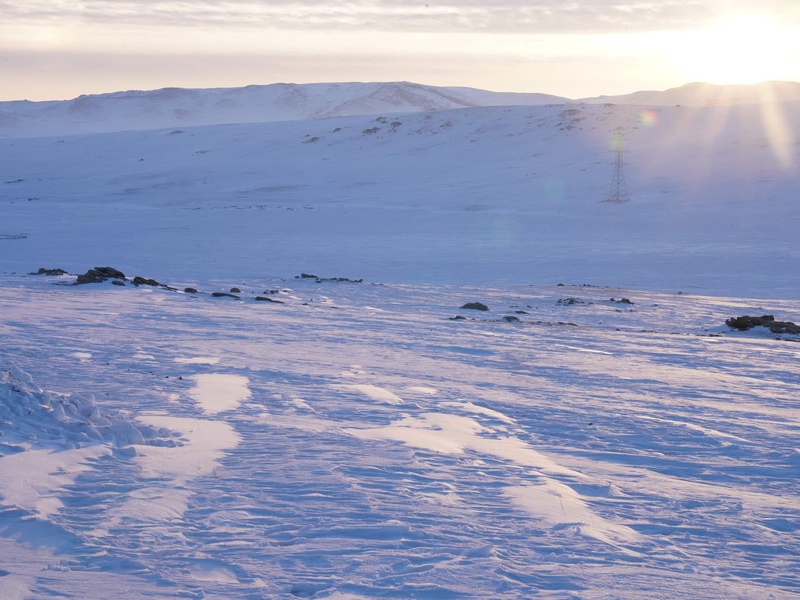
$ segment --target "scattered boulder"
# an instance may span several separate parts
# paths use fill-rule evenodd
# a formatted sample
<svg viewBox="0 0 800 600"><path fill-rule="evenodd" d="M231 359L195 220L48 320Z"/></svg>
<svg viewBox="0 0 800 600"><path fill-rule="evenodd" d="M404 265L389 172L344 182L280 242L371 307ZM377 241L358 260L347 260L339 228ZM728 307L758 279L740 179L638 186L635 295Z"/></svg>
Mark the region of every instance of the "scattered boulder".
<svg viewBox="0 0 800 600"><path fill-rule="evenodd" d="M76 284L99 283L103 282L109 279L126 279L125 275L120 271L111 267L97 267L91 269L84 274L78 275Z"/></svg>
<svg viewBox="0 0 800 600"><path fill-rule="evenodd" d="M800 326L792 322L775 321L774 315L752 316L745 315L745 316L731 318L727 319L725 323L730 327L742 331L746 331L758 326L764 327L773 333L780 334L800 334Z"/></svg>
<svg viewBox="0 0 800 600"><path fill-rule="evenodd" d="M236 295L231 293L221 292L213 292L211 297L228 297L236 299L239 299L239 296Z"/></svg>
<svg viewBox="0 0 800 600"><path fill-rule="evenodd" d="M470 302L465 304L460 307L462 309L476 310L483 311L488 311L490 310L488 306L480 302Z"/></svg>
<svg viewBox="0 0 800 600"><path fill-rule="evenodd" d="M756 326L763 326L769 323L773 323L775 320L773 315L764 315L760 317L747 316L733 317L726 320L726 325L733 328L743 331L748 330Z"/></svg>
<svg viewBox="0 0 800 600"><path fill-rule="evenodd" d="M510 323L521 323L521 321L518 317L514 316L505 316L504 315L503 320Z"/></svg>
<svg viewBox="0 0 800 600"><path fill-rule="evenodd" d="M191 294L197 294L198 292L199 291L194 288L190 287L186 287L185 289L184 287L184 293Z"/></svg>
<svg viewBox="0 0 800 600"><path fill-rule="evenodd" d="M330 278L317 278L316 283L329 282L336 282L357 283L363 283L363 279L354 279L339 277L334 277Z"/></svg>
<svg viewBox="0 0 800 600"><path fill-rule="evenodd" d="M133 284L137 286L140 285L147 285L155 287L163 286L159 282L153 279L136 276L133 280Z"/></svg>
<svg viewBox="0 0 800 600"><path fill-rule="evenodd" d="M112 285L121 286L123 286L127 285L123 282L125 281L117 280L116 279L111 281Z"/></svg>
<svg viewBox="0 0 800 600"><path fill-rule="evenodd" d="M36 275L57 276L69 274L65 270L58 268L52 269L48 269L43 267L38 269L38 271L34 273L29 273L32 275Z"/></svg>
<svg viewBox="0 0 800 600"><path fill-rule="evenodd" d="M241 293L241 290L237 287L233 287L230 289L230 293Z"/></svg>
<svg viewBox="0 0 800 600"><path fill-rule="evenodd" d="M274 303L284 304L284 302L282 301L276 300L266 296L256 296L254 301L262 301Z"/></svg>
<svg viewBox="0 0 800 600"><path fill-rule="evenodd" d="M624 297L618 300L612 297L609 301L613 303L632 305L635 304L629 299Z"/></svg>
<svg viewBox="0 0 800 600"><path fill-rule="evenodd" d="M557 305L565 306L568 305L583 305L587 303L583 300L575 297L569 297L565 298L557 300Z"/></svg>
<svg viewBox="0 0 800 600"><path fill-rule="evenodd" d="M466 320L466 317L460 315L456 315L458 316L450 317L449 320L458 321Z"/></svg>
<svg viewBox="0 0 800 600"><path fill-rule="evenodd" d="M333 277L327 278L321 277L311 274L306 273L302 273L298 276L295 276L295 279L314 279L316 283L331 282L363 283L363 279L353 279L341 277Z"/></svg>

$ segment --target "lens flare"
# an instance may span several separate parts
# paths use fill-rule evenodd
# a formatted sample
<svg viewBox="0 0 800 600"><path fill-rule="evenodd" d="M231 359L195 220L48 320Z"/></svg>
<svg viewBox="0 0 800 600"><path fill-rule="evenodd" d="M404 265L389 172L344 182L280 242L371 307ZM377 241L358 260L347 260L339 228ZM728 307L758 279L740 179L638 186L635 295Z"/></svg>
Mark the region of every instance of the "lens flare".
<svg viewBox="0 0 800 600"><path fill-rule="evenodd" d="M648 109L643 111L639 119L640 124L649 127L656 125L658 119L658 115L656 111L652 109Z"/></svg>

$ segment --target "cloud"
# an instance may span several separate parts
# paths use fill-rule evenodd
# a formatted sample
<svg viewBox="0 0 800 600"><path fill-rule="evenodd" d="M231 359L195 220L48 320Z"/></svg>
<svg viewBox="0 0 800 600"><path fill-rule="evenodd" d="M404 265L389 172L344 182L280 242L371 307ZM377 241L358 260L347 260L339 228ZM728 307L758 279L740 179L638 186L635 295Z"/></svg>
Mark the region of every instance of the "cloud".
<svg viewBox="0 0 800 600"><path fill-rule="evenodd" d="M204 0L85 0L78 2L71 0L0 0L0 21L38 23L88 22L98 24L122 24L147 26L172 25L218 27L256 27L301 30L314 29L430 32L563 33L638 32L696 27L712 20L723 11L753 11L753 3L742 0L682 0L648 1L626 0L615 2L596 0L563 1L559 0L347 0L340 1L322 0ZM800 5L787 0L762 0L757 7L761 14L779 13L783 22L800 23Z"/></svg>

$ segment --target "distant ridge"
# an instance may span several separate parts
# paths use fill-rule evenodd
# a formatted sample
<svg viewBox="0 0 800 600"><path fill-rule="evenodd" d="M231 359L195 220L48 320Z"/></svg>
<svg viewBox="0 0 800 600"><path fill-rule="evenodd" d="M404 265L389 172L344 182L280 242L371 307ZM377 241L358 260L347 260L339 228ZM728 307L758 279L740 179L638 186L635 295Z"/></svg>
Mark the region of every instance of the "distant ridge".
<svg viewBox="0 0 800 600"><path fill-rule="evenodd" d="M775 81L749 85L721 85L693 83L663 91L640 91L625 95L602 96L577 100L541 93L496 92L466 87L438 87L409 82L335 83L249 85L245 87L200 89L168 88L145 91L136 90L81 96L70 100L35 102L25 100L0 102L0 137L38 137L115 132L129 130L148 130L224 124L298 121L346 116L371 115L497 106L513 106L579 103L663 106L711 106L798 101L800 97L800 83Z"/></svg>
<svg viewBox="0 0 800 600"><path fill-rule="evenodd" d="M562 104L572 100L552 95L532 93L502 93L463 87L436 87L407 82L382 83L341 83L253 85L239 88L196 89L166 88L149 91L126 91L95 95L85 95L71 100L38 102L22 101L0 102L0 137L24 137L100 133L128 130L142 130L189 126L258 122L293 121L333 117L478 107L484 106Z"/></svg>
<svg viewBox="0 0 800 600"><path fill-rule="evenodd" d="M713 106L741 104L752 104L793 101L800 100L800 83L783 81L772 81L756 84L720 85L696 82L663 91L640 91L625 95L603 96L581 99L580 102L595 103L606 103L637 105L662 105Z"/></svg>

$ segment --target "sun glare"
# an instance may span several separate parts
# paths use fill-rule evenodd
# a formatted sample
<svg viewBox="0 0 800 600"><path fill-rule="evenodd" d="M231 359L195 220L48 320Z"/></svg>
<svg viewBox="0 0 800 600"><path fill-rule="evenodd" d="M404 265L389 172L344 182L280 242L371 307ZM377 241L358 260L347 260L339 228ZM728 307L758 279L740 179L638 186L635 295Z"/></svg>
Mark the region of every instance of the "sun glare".
<svg viewBox="0 0 800 600"><path fill-rule="evenodd" d="M796 31L780 27L763 16L728 18L712 28L694 32L681 40L677 51L690 79L709 83L728 84L749 84L775 79L786 79L786 73L792 72L797 52Z"/></svg>

